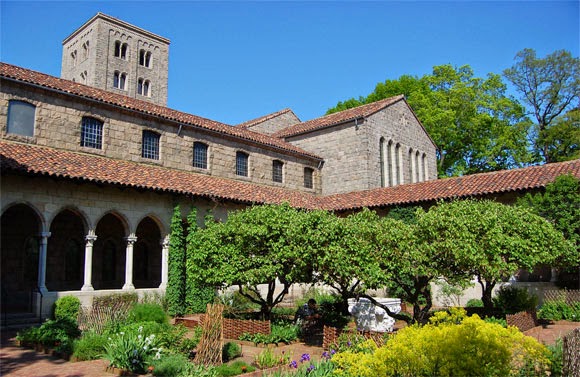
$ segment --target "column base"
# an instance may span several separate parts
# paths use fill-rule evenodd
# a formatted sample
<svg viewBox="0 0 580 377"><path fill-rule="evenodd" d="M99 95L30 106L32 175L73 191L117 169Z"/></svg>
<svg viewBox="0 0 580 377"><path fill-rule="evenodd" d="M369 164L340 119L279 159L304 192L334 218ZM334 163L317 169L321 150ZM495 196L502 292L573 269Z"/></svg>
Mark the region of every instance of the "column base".
<svg viewBox="0 0 580 377"><path fill-rule="evenodd" d="M94 291L94 289L92 285L83 285L81 289L81 291Z"/></svg>
<svg viewBox="0 0 580 377"><path fill-rule="evenodd" d="M135 288L133 284L125 284L124 286L123 284L122 290L135 290Z"/></svg>

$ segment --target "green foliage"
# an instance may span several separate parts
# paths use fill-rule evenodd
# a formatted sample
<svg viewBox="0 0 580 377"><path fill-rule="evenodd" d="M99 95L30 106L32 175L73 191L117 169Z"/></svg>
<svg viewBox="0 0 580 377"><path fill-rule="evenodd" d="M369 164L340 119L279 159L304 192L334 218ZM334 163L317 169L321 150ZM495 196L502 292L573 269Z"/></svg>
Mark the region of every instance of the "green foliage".
<svg viewBox="0 0 580 377"><path fill-rule="evenodd" d="M580 302L574 302L570 305L563 301L553 301L551 302L547 302L543 304L538 313L538 318L557 321L560 320L564 320L580 322Z"/></svg>
<svg viewBox="0 0 580 377"><path fill-rule="evenodd" d="M580 109L573 109L555 119L552 125L541 135L540 144L547 145L547 156L546 160L553 162L569 161L580 158Z"/></svg>
<svg viewBox="0 0 580 377"><path fill-rule="evenodd" d="M105 353L104 357L109 361L111 366L137 373L144 373L152 360L160 359L163 351L158 346L158 340L154 334L149 334L141 327L136 331L126 331L111 335L105 347Z"/></svg>
<svg viewBox="0 0 580 377"><path fill-rule="evenodd" d="M254 361L256 366L260 369L265 369L288 364L290 360L290 355L284 353L279 355L275 354L271 348L268 347L263 350L256 356Z"/></svg>
<svg viewBox="0 0 580 377"><path fill-rule="evenodd" d="M234 359L240 356L241 356L242 352L241 347L236 343L232 342L228 342L224 344L222 351L222 358L224 362L226 362Z"/></svg>
<svg viewBox="0 0 580 377"><path fill-rule="evenodd" d="M172 316L184 316L186 308L186 271L185 267L186 261L186 249L181 216L181 210L178 204L174 209L170 227L170 239L168 263L168 284L166 290L166 294L168 305L168 313Z"/></svg>
<svg viewBox="0 0 580 377"><path fill-rule="evenodd" d="M93 307L112 307L116 308L125 307L131 307L139 301L137 293L117 293L103 296L99 296L93 297Z"/></svg>
<svg viewBox="0 0 580 377"><path fill-rule="evenodd" d="M362 335L357 332L352 332L348 331L340 334L336 342L330 345L330 349L334 352L344 352L348 351L357 350L354 352L362 352L361 345L368 340Z"/></svg>
<svg viewBox="0 0 580 377"><path fill-rule="evenodd" d="M208 286L198 286L191 284L188 290L187 310L191 313L205 313L207 308L207 304L214 302L216 297L216 291L214 287Z"/></svg>
<svg viewBox="0 0 580 377"><path fill-rule="evenodd" d="M216 369L218 376L225 377L235 376L243 373L252 372L256 370L256 368L252 366L247 364L243 360L239 360L229 364L223 364L216 367Z"/></svg>
<svg viewBox="0 0 580 377"><path fill-rule="evenodd" d="M178 375L178 377L219 377L216 367L212 366L196 365L197 364L188 363L186 366L186 370Z"/></svg>
<svg viewBox="0 0 580 377"><path fill-rule="evenodd" d="M82 337L74 342L73 348L73 352L72 357L79 361L93 360L100 359L105 352L105 346L107 343L107 337L103 335L92 332L84 332Z"/></svg>
<svg viewBox="0 0 580 377"><path fill-rule="evenodd" d="M155 322L160 324L164 324L168 323L168 319L166 314L161 306L157 304L135 304L129 313L128 320L132 322L147 322L145 321Z"/></svg>
<svg viewBox="0 0 580 377"><path fill-rule="evenodd" d="M153 372L152 372L154 376L167 377L177 377L182 373L186 372L189 361L187 357L181 354L170 354L164 356L158 360L152 360Z"/></svg>
<svg viewBox="0 0 580 377"><path fill-rule="evenodd" d="M468 307L483 307L483 301L480 299L469 299L466 304L465 306Z"/></svg>
<svg viewBox="0 0 580 377"><path fill-rule="evenodd" d="M551 129L558 117L566 111L575 107L580 94L580 59L573 57L569 51L557 50L543 58L537 58L535 50L527 48L517 53L515 59L515 63L511 68L504 70L504 75L516 88L522 94L522 99L537 122L533 131L535 154L545 162L554 162L553 157L559 157L560 152L554 156L554 151L565 152L551 138L554 134ZM568 141L578 145L578 139Z"/></svg>
<svg viewBox="0 0 580 377"><path fill-rule="evenodd" d="M280 376L287 377L327 377L334 376L335 364L331 361L325 358L317 361L310 361L303 363L297 367L296 371L280 374Z"/></svg>
<svg viewBox="0 0 580 377"><path fill-rule="evenodd" d="M472 69L468 65L457 67L448 64L433 67L432 73L421 77L405 75L395 80L387 80L376 85L375 90L366 97L339 103L335 109L330 109L328 113L366 104L397 95L403 94L437 146L438 170L440 176L470 174L478 172L499 170L521 166L532 161L527 149L526 136L530 123L525 121L524 110L520 104L506 95L506 86L499 75L489 73L486 78L475 77Z"/></svg>
<svg viewBox="0 0 580 377"><path fill-rule="evenodd" d="M497 324L505 328L507 328L507 322L505 318L498 318L491 316L493 317L488 317L484 318L484 320L486 323Z"/></svg>
<svg viewBox="0 0 580 377"><path fill-rule="evenodd" d="M532 366L538 376L545 375L549 369L548 350L534 339L525 336L515 328L504 328L496 324L486 323L477 316L469 317L457 312L449 314L439 314L437 320L424 326L413 325L400 330L382 347L370 352L344 352L336 354L331 360L337 364L337 375L345 377L408 376L518 376L521 369L527 366ZM464 318L460 324L455 323L459 317Z"/></svg>
<svg viewBox="0 0 580 377"><path fill-rule="evenodd" d="M24 344L30 345L37 344L41 344L46 347L54 349L57 352L65 353L70 355L72 353L73 349L74 340L79 337L81 333L76 322L69 318L65 317L55 320L47 320L38 328L31 328L17 332L17 339Z"/></svg>
<svg viewBox="0 0 580 377"><path fill-rule="evenodd" d="M562 377L563 359L563 343L562 338L558 338L554 344L555 345L548 345L547 347L550 352L549 358L550 362L550 377Z"/></svg>
<svg viewBox="0 0 580 377"><path fill-rule="evenodd" d="M529 293L527 289L508 286L502 286L497 292L495 297L493 299L494 306L506 314L514 314L523 311L531 311L535 310L538 303L538 299L536 295Z"/></svg>
<svg viewBox="0 0 580 377"><path fill-rule="evenodd" d="M55 305L55 309L54 316L56 320L66 318L76 322L78 317L81 306L81 302L77 297L73 296L65 296L56 300Z"/></svg>

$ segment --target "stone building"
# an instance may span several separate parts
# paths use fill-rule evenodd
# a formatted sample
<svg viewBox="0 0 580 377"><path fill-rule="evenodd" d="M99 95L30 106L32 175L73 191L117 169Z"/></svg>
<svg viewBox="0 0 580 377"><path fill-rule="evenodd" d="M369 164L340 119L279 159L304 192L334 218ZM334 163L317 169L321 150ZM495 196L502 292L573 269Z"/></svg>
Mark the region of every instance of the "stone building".
<svg viewBox="0 0 580 377"><path fill-rule="evenodd" d="M179 203L185 215L193 207L197 208L200 223L209 209L217 217L225 220L228 211L254 204L287 202L296 207L308 209L320 208L346 213L368 207L384 213L393 205L426 204L442 199L462 197L490 197L508 201L521 192L540 189L561 174L572 173L580 177L580 161L454 178L436 179L435 145L402 96L302 122L289 108L234 126L166 108L168 40L100 13L64 40L62 79L0 62L1 247L2 313L31 312L38 316L46 316L52 303L61 295L75 295L88 305L94 296L124 291L164 292L167 282L168 233L173 208ZM147 95L143 95L144 86L139 86L139 78L149 82ZM126 74L123 89L115 72Z"/></svg>

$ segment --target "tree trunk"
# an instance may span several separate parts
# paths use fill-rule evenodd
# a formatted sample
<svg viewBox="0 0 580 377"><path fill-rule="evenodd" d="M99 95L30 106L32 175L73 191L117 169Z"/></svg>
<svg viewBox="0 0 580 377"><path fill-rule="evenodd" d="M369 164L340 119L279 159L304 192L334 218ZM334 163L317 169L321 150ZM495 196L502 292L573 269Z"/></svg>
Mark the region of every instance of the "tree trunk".
<svg viewBox="0 0 580 377"><path fill-rule="evenodd" d="M496 284L495 282L491 282L483 281L478 275L478 281L482 289L482 300L484 309L486 313L492 313L494 308L493 304L492 297L493 290Z"/></svg>

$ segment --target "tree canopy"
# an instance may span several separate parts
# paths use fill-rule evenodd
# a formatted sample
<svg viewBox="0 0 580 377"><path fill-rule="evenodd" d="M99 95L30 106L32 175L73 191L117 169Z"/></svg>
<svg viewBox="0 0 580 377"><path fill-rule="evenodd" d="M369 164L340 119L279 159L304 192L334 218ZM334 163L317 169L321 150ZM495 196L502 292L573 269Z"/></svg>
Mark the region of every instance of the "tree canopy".
<svg viewBox="0 0 580 377"><path fill-rule="evenodd" d="M414 76L405 75L396 80L389 80L377 84L374 91L367 96L338 103L336 107L329 109L327 113L331 113L400 94L404 94L409 103L437 146L438 172L440 176L451 176L506 169L521 166L531 161L527 148L526 137L530 123L525 122L524 109L519 103L506 95L506 86L499 75L490 74L485 78L475 77L472 69L468 65L457 67L448 64L433 67L432 73L419 78Z"/></svg>
<svg viewBox="0 0 580 377"><path fill-rule="evenodd" d="M538 58L534 49L524 49L515 55L515 63L512 67L504 71L504 75L516 88L522 94L522 99L529 109L530 113L536 122L536 128L533 136L534 140L534 150L540 159L546 162L552 162L561 160L561 154L554 154L554 149L564 152L555 141L556 134L550 131L556 119L567 111L580 106L578 102L580 98L580 59L572 56L570 52L563 50L559 50L549 54L544 58ZM578 139L564 142L564 144L571 142L576 144L575 150L577 151Z"/></svg>

